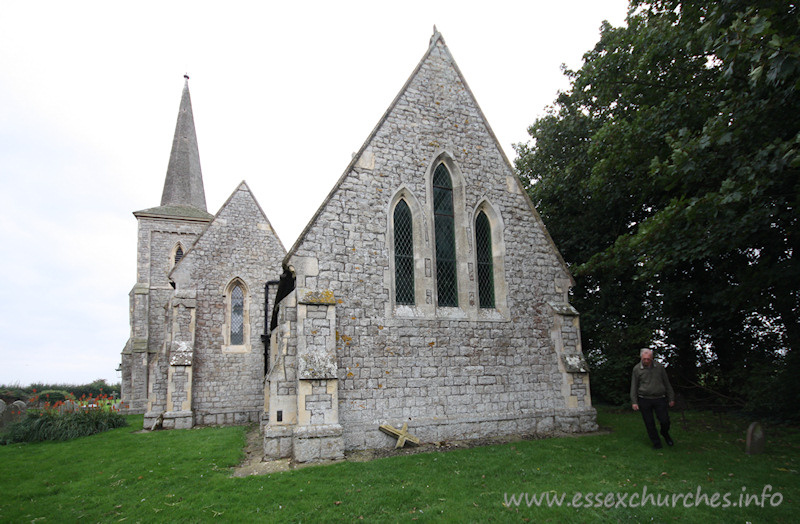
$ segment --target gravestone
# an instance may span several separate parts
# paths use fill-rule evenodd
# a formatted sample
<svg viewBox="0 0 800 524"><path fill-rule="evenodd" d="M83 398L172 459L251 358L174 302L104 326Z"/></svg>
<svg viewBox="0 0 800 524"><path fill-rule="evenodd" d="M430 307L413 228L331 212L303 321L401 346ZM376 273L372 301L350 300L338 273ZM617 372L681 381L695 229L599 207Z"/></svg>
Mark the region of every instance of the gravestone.
<svg viewBox="0 0 800 524"><path fill-rule="evenodd" d="M751 455L760 454L764 452L765 438L761 425L757 422L753 422L749 427L746 434L746 454Z"/></svg>
<svg viewBox="0 0 800 524"><path fill-rule="evenodd" d="M6 404L4 400L0 399L0 415L1 417L6 408Z"/></svg>
<svg viewBox="0 0 800 524"><path fill-rule="evenodd" d="M0 411L0 427L4 428L21 419L27 409L26 404L22 401L18 400L10 405L6 405L3 402L4 409Z"/></svg>
<svg viewBox="0 0 800 524"><path fill-rule="evenodd" d="M67 400L58 406L58 410L60 414L66 413L70 413L76 411L77 406L75 402L71 400Z"/></svg>

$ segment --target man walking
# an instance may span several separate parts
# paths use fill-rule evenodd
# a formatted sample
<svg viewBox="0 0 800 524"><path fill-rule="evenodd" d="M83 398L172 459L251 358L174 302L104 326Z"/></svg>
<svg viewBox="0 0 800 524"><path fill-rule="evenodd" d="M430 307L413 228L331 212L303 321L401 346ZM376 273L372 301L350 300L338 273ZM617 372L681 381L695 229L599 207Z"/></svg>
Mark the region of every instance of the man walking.
<svg viewBox="0 0 800 524"><path fill-rule="evenodd" d="M658 418L662 435L667 445L672 446L674 443L669 434L670 424L668 408L674 406L674 393L667 376L664 366L653 359L653 351L647 347L640 350L640 363L635 364L632 373L630 396L633 410L641 412L649 436L655 449L661 449L662 445L656 427L654 415Z"/></svg>

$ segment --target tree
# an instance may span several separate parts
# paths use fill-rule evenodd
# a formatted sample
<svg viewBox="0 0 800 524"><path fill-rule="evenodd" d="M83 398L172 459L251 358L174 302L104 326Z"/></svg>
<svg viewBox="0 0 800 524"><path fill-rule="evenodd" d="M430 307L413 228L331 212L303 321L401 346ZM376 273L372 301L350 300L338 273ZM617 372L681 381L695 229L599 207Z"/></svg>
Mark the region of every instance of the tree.
<svg viewBox="0 0 800 524"><path fill-rule="evenodd" d="M686 387L703 387L740 402L755 401L758 396L752 377L777 377L797 357L800 338L800 269L797 264L800 187L800 34L798 6L790 2L697 1L632 1L625 28L604 24L598 44L586 54L580 71L567 71L572 89L559 95L554 108L530 127L531 143L517 145L517 169L577 280L573 300L581 313L587 357L594 366L593 389L607 399L620 401L636 346L661 345L678 382Z"/></svg>

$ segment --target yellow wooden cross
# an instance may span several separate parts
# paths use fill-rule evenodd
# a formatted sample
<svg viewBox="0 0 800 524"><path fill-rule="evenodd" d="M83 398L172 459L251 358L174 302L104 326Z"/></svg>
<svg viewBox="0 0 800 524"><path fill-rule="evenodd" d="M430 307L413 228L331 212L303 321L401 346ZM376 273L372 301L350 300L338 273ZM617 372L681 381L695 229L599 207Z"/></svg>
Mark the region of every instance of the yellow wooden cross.
<svg viewBox="0 0 800 524"><path fill-rule="evenodd" d="M397 442L395 448L402 448L407 442L414 445L420 445L420 440L408 432L407 423L403 423L402 429L399 430L390 425L384 424L380 425L379 429L383 432L389 435L397 438Z"/></svg>

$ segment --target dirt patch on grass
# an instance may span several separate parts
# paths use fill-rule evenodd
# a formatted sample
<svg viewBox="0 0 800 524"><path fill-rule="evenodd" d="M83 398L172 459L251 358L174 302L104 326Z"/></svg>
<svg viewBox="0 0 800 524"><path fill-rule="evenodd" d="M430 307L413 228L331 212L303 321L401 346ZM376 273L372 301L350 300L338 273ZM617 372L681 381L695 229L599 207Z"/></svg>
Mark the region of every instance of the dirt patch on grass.
<svg viewBox="0 0 800 524"><path fill-rule="evenodd" d="M397 449L389 445L385 448L347 452L344 459L339 461L327 461L308 463L297 463L289 459L263 461L263 439L258 424L249 428L247 432L247 442L245 448L245 457L242 463L234 469L233 476L238 477L267 474L312 466L316 466L344 461L361 462L394 456L411 455L421 453L442 452L530 440L540 440L559 437L572 437L610 434L610 430L603 428L595 432L577 434L556 432L544 435L540 434L514 434L495 437L465 440L446 441L431 443L424 443L419 446L409 446Z"/></svg>

